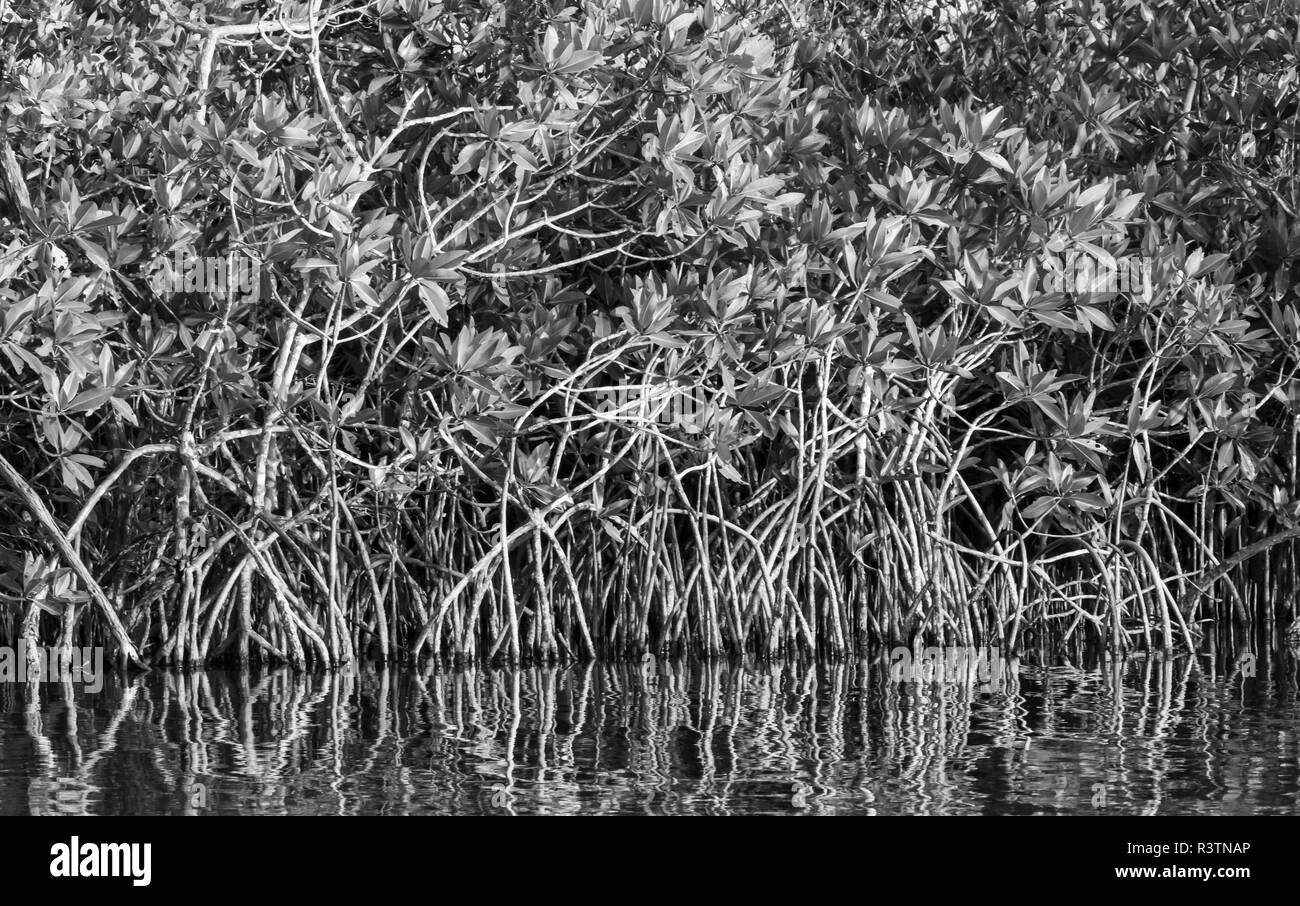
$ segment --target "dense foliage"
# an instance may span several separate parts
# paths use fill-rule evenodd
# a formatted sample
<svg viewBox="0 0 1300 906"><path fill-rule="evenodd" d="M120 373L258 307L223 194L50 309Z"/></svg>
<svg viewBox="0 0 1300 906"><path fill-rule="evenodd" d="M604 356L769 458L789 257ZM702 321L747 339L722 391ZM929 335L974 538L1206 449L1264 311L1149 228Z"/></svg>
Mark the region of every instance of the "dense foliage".
<svg viewBox="0 0 1300 906"><path fill-rule="evenodd" d="M1119 648L1198 646L1205 621L1272 620L1277 588L1290 588L1299 398L1296 139L1300 30L1288 4L1119 0L1004 0L924 8L842 0L343 0L227 1L21 0L0 4L5 195L0 231L0 448L7 470L2 574L9 636L108 637L158 663L259 658L328 664L356 657L562 658L661 652L847 652L873 642L926 639L1023 647L1027 638L1099 639ZM1058 269L1081 258L1144 276L1117 291L1066 282Z"/></svg>

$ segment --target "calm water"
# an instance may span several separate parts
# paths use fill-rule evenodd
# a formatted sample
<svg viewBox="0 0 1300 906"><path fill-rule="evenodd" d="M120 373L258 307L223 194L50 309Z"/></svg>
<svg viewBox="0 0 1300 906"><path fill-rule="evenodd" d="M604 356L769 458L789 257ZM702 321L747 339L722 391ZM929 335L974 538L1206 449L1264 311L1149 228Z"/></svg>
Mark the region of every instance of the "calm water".
<svg viewBox="0 0 1300 906"><path fill-rule="evenodd" d="M177 673L110 683L93 696L77 686L44 683L36 706L24 685L0 685L0 814L360 814L596 813L693 814L1246 813L1300 813L1300 712L1294 663L1260 663L1254 678L1212 671L1207 661L1139 659L1094 670L1025 668L999 691L963 683L891 684L883 662L822 665L657 663L414 675L408 672L366 671L352 675Z"/></svg>

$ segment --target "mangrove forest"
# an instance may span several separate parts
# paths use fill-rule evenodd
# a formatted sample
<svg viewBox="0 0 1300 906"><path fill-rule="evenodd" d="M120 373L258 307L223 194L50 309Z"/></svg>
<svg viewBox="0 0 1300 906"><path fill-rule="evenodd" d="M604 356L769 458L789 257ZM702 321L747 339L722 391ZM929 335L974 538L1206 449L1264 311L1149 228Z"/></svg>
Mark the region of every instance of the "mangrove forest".
<svg viewBox="0 0 1300 906"><path fill-rule="evenodd" d="M1290 0L233 0L0 0L0 643L103 647L135 667L265 663L310 670L360 662L536 665L674 656L839 659L879 647L935 645L1176 653L1253 637L1300 644L1295 602L1300 515L1300 249L1297 120L1300 25Z"/></svg>

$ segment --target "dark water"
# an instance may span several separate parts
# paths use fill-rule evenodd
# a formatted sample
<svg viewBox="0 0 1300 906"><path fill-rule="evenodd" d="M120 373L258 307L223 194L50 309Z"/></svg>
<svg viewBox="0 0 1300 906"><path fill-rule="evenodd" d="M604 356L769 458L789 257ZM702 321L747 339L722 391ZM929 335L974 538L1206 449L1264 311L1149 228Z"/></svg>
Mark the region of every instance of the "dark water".
<svg viewBox="0 0 1300 906"><path fill-rule="evenodd" d="M1218 674L1206 661L1141 659L1094 669L1024 667L999 691L963 683L891 683L882 663L605 665L415 675L373 670L351 675L180 673L109 682L95 695L70 684L42 684L38 706L28 700L30 685L0 685L0 814L436 814L527 813L723 814L1300 813L1300 713L1294 663L1259 663L1256 677Z"/></svg>

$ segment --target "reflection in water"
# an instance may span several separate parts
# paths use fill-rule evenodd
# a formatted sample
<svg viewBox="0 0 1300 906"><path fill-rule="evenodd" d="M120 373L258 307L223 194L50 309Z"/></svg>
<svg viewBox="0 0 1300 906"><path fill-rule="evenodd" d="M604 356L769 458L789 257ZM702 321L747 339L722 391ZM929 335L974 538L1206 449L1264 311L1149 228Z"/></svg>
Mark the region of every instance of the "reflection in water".
<svg viewBox="0 0 1300 906"><path fill-rule="evenodd" d="M999 693L962 683L892 684L884 658L871 662L810 665L701 663L582 666L426 674L374 670L334 675L162 673L107 684L94 696L69 683L33 686L0 685L0 814L130 814L805 813L1295 813L1300 810L1300 717L1294 663L1260 663L1255 677L1215 674L1207 661L1142 659L1095 668L1022 669Z"/></svg>

